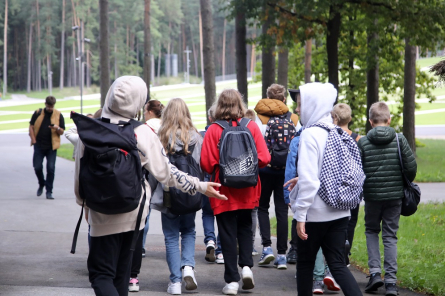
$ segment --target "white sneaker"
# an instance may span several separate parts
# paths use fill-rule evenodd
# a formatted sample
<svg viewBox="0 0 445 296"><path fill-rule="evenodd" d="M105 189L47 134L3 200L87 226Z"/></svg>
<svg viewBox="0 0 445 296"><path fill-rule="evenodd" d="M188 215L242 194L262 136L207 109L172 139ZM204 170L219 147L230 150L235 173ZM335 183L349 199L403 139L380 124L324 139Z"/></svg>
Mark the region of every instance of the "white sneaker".
<svg viewBox="0 0 445 296"><path fill-rule="evenodd" d="M205 260L209 262L215 262L215 242L212 240L211 240L207 242L206 247L206 253Z"/></svg>
<svg viewBox="0 0 445 296"><path fill-rule="evenodd" d="M222 290L223 294L228 295L237 295L238 289L239 289L239 285L238 282L232 282L230 283L226 283L226 284Z"/></svg>
<svg viewBox="0 0 445 296"><path fill-rule="evenodd" d="M194 269L190 266L184 266L183 271L183 280L186 284L185 286L186 290L193 290L197 289L197 283L194 274Z"/></svg>
<svg viewBox="0 0 445 296"><path fill-rule="evenodd" d="M253 289L255 284L254 283L253 274L251 270L248 266L244 266L242 270L242 275L241 273L243 285L241 289L246 290Z"/></svg>
<svg viewBox="0 0 445 296"><path fill-rule="evenodd" d="M171 294L172 295L181 295L181 282L174 282L176 283L170 282L168 286L167 293Z"/></svg>
<svg viewBox="0 0 445 296"><path fill-rule="evenodd" d="M220 254L216 255L216 263L219 264L224 264L224 258L222 253L218 253Z"/></svg>

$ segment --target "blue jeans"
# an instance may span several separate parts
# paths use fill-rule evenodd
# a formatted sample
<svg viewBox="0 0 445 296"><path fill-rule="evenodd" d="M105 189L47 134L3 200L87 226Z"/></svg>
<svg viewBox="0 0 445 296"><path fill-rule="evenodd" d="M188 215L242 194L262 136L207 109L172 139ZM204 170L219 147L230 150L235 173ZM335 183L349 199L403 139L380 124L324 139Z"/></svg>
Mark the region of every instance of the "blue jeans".
<svg viewBox="0 0 445 296"><path fill-rule="evenodd" d="M45 186L48 193L52 193L55 171L55 165L57 153L57 150L47 149L43 149L36 145L34 145L33 164L36 176L37 176L39 185L41 187ZM47 173L46 182L43 173L43 159L46 157L47 162L46 165L46 169Z"/></svg>
<svg viewBox="0 0 445 296"><path fill-rule="evenodd" d="M149 228L149 219L151 212L151 207L149 207L149 212L147 216L145 225L144 229L143 236L142 248L145 248L146 239Z"/></svg>
<svg viewBox="0 0 445 296"><path fill-rule="evenodd" d="M221 248L221 244L220 240L219 235L217 237L215 236L214 217L213 211L210 205L209 199L207 196L203 195L202 202L202 218L205 238L204 239L204 244L207 244L208 241L212 240L216 243L217 247L215 251L215 255L216 255L222 252Z"/></svg>
<svg viewBox="0 0 445 296"><path fill-rule="evenodd" d="M195 227L195 219L196 213L181 215L166 214L162 213L162 227L165 239L166 251L166 258L170 273L170 282L181 282L182 278L182 274L181 269L185 266L190 266L194 268L195 264L194 254L195 256L195 240L196 236ZM179 249L179 236L181 233L181 252Z"/></svg>

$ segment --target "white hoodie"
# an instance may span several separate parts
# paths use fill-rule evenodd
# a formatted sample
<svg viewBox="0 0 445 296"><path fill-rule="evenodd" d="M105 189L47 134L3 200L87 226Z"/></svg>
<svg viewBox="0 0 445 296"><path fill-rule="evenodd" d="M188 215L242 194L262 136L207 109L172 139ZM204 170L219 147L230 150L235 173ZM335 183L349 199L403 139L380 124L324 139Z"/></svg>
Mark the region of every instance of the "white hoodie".
<svg viewBox="0 0 445 296"><path fill-rule="evenodd" d="M175 187L183 191L193 195L197 192L205 193L207 186L207 182L200 182L199 179L188 175L179 170L170 163L160 142L157 136L146 124L138 126L135 130L135 134L137 135L138 147L145 155L139 154L142 166L146 169L161 183L170 187ZM117 124L120 121L128 121L136 116L137 112L142 108L146 100L147 90L145 82L141 78L134 76L124 76L115 80L108 92L102 112L102 117L109 118L111 123ZM95 237L131 231L135 229L137 215L140 207L128 213L112 215L105 215L86 208L89 214L88 222L91 226L91 236ZM78 204L82 205L82 200L79 194L79 178L80 160L84 152L84 147L81 141L78 141L78 145L76 153L75 172L75 192ZM148 212L149 200L151 193L151 189L147 181L145 181L146 194L147 198L141 221L145 221ZM141 223L140 229L144 228L145 223Z"/></svg>
<svg viewBox="0 0 445 296"><path fill-rule="evenodd" d="M295 219L299 222L322 222L335 220L350 216L350 210L338 210L329 206L322 200L318 194L320 184L319 180L328 133L326 130L318 127L305 128L301 134L298 152L298 168L297 168L299 179L297 184L290 194L290 199ZM320 121L333 126L332 119L330 114L337 95L337 90L329 83L309 83L300 87L301 104L300 113L300 120L302 125L306 127Z"/></svg>

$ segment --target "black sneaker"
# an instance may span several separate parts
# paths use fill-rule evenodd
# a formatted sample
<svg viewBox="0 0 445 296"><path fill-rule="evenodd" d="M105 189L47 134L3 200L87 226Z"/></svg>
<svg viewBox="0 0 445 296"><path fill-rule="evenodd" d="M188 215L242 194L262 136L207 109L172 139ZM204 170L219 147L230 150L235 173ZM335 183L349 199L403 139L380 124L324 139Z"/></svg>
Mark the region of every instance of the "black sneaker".
<svg viewBox="0 0 445 296"><path fill-rule="evenodd" d="M398 294L398 289L395 283L387 283L389 284L385 284L386 292L385 296L397 296Z"/></svg>
<svg viewBox="0 0 445 296"><path fill-rule="evenodd" d="M37 191L37 196L41 196L43 192L44 186L39 186L39 187Z"/></svg>
<svg viewBox="0 0 445 296"><path fill-rule="evenodd" d="M297 262L297 251L294 249L290 249L286 257L287 257L287 263L292 264L296 264Z"/></svg>
<svg viewBox="0 0 445 296"><path fill-rule="evenodd" d="M145 248L142 248L142 258L145 258L146 254Z"/></svg>
<svg viewBox="0 0 445 296"><path fill-rule="evenodd" d="M51 192L47 192L46 195L46 199L54 200L53 199L55 198L53 197Z"/></svg>
<svg viewBox="0 0 445 296"><path fill-rule="evenodd" d="M381 273L375 273L368 276L370 278L368 283L365 288L365 291L366 293L371 292L375 292L377 291L379 287L383 286L384 284L383 280L381 278Z"/></svg>

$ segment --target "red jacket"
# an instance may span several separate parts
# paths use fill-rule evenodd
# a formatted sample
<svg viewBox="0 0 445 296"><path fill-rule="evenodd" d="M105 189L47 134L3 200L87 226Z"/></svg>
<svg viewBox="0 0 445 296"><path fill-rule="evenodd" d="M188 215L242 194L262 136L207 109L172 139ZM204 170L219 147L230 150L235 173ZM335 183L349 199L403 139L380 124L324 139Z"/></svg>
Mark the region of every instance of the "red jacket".
<svg viewBox="0 0 445 296"><path fill-rule="evenodd" d="M251 209L258 207L261 190L261 183L259 178L257 186L239 189L222 186L220 188L220 192L228 197L227 201L210 198L210 203L215 215L228 211L243 209ZM206 172L210 174L216 173L214 182L220 182L219 177L219 150L217 146L220 140L223 129L218 124L213 124L208 128L203 141L201 155L201 168ZM255 122L250 122L247 127L249 128L255 142L258 155L259 168L265 167L270 162L271 157L266 145L264 138L258 126ZM235 121L232 126L236 126Z"/></svg>

